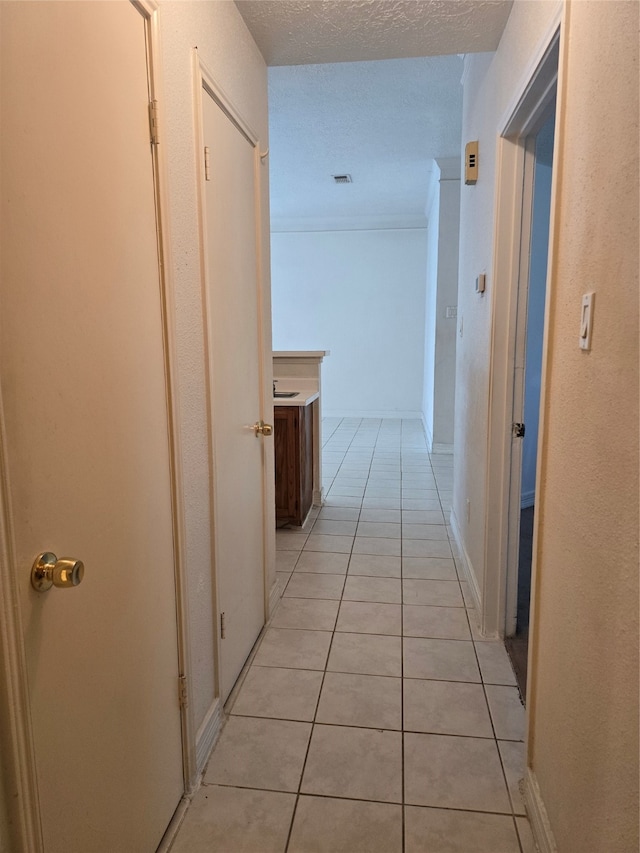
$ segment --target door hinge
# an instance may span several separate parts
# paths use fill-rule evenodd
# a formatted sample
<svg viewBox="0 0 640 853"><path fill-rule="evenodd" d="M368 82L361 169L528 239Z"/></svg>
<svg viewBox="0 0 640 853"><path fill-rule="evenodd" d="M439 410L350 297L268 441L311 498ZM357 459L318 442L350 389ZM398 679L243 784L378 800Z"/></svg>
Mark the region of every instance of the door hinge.
<svg viewBox="0 0 640 853"><path fill-rule="evenodd" d="M204 158L205 178L206 182L211 180L210 169L210 150L208 146L204 146Z"/></svg>
<svg viewBox="0 0 640 853"><path fill-rule="evenodd" d="M154 146L159 144L158 118L159 116L159 108L157 99L149 102L149 114L150 130L151 142Z"/></svg>
<svg viewBox="0 0 640 853"><path fill-rule="evenodd" d="M188 703L187 680L186 676L178 676L178 690L179 706L182 708L187 707Z"/></svg>
<svg viewBox="0 0 640 853"><path fill-rule="evenodd" d="M519 438L523 438L525 435L525 423L515 422L512 425L512 433L514 437Z"/></svg>
<svg viewBox="0 0 640 853"><path fill-rule="evenodd" d="M225 612L221 612L220 617L220 631L221 639L225 639L226 632L225 619Z"/></svg>

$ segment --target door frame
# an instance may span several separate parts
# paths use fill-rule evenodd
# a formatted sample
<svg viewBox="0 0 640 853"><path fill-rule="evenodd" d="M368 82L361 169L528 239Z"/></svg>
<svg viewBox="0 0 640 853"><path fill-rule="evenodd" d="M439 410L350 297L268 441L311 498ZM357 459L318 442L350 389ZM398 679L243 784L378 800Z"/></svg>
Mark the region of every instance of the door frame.
<svg viewBox="0 0 640 853"><path fill-rule="evenodd" d="M208 291L209 267L207 256L207 222L205 188L203 99L206 91L252 146L254 154L254 206L256 229L256 274L259 322L257 332L260 357L259 371L260 383L259 419L270 419L273 411L271 397L267 398L265 389L272 381L271 348L267 349L268 335L265 326L265 314L268 303L265 292L264 243L262 216L262 190L261 169L265 167L268 150L261 153L259 136L218 83L214 74L203 61L196 46L192 54L195 130L200 276L203 308L206 387L210 513L211 564L213 571L214 611L216 623L214 633L215 698L206 716L197 745L197 765L201 770L208 759L222 716L221 688L220 684L221 666L219 571L217 566L215 492L216 470L214 448L214 437L216 426L216 413L213 399L211 376L212 366L211 317L214 310ZM270 592L268 588L270 539L268 535L269 519L274 517L268 508L274 502L274 488L268 486L269 467L266 454L263 450L262 475L263 513L262 523L264 624L268 619L270 611ZM266 451L266 442L262 443Z"/></svg>
<svg viewBox="0 0 640 853"><path fill-rule="evenodd" d="M0 694L0 711L9 723L7 764L17 795L9 814L14 823L15 842L23 853L40 853L44 852L33 733L31 722L27 670L18 587L12 568L15 566L4 418L3 390L0 383L0 582L5 594L0 597L0 676L4 679L5 692ZM189 621L185 551L184 495L182 484L182 443L178 416L176 322L174 309L168 193L168 164L165 146L151 145L162 327L162 334L167 410L172 522L176 601L177 643L179 676L190 674ZM144 19L150 101L163 102L159 17L159 0L128 0ZM185 793L190 794L197 785L193 723L188 702L180 706L183 776ZM163 136L164 122L161 111L158 118L158 133ZM178 812L181 804L175 803Z"/></svg>
<svg viewBox="0 0 640 853"><path fill-rule="evenodd" d="M496 214L494 226L494 252L488 419L487 464L484 573L482 596L481 629L486 636L506 636L508 603L517 592L517 559L520 500L512 498L519 486L521 473L514 473L521 461L521 441L513 439L511 427L518 391L514 378L517 372L523 373L522 339L518 339L519 314L526 310L518 296L527 293L531 211L533 192L533 151L529 139L539 130L548 115L553 98L560 104L559 69L560 40L565 4L559 4L557 11L538 47L512 100L499 123L496 160ZM553 283L547 280L540 404L544 408L548 317ZM551 258L557 179L555 168L552 177L549 258ZM544 422L541 417L538 441L538 474L544 435ZM536 523L534 530L533 572L535 568ZM559 126L556 122L556 152Z"/></svg>

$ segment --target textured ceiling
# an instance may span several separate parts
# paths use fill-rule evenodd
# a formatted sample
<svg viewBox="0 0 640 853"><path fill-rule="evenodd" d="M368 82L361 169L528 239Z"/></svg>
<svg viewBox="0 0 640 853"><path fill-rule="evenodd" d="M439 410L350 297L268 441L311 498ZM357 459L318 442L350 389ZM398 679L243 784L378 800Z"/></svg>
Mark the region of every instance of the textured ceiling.
<svg viewBox="0 0 640 853"><path fill-rule="evenodd" d="M423 216L429 175L434 157L458 156L460 150L461 86L462 60L456 56L269 68L271 215L277 228L279 219L326 217L383 216ZM352 184L335 185L332 174L351 173Z"/></svg>
<svg viewBox="0 0 640 853"><path fill-rule="evenodd" d="M236 0L236 4L269 67L271 212L274 227L289 227L292 220L304 228L303 220L343 217L423 217L433 158L460 156L462 54L496 50L513 0ZM332 174L351 173L354 183L335 186Z"/></svg>
<svg viewBox="0 0 640 853"><path fill-rule="evenodd" d="M268 65L295 65L439 55L491 51L496 49L511 8L512 0L236 0L236 4Z"/></svg>

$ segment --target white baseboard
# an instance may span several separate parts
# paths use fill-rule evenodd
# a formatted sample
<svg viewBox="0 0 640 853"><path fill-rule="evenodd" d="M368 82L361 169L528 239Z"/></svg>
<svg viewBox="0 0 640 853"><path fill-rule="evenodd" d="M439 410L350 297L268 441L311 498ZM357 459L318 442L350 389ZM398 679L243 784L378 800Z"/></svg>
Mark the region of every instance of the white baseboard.
<svg viewBox="0 0 640 853"><path fill-rule="evenodd" d="M527 767L525 778L524 792L525 806L530 822L535 842L540 853L557 853L557 848L546 809L542 799L535 775L531 769Z"/></svg>
<svg viewBox="0 0 640 853"><path fill-rule="evenodd" d="M270 591L268 606L268 619L271 619L274 613L276 607L280 600L282 594L282 590L280 586L280 580L276 575L276 580Z"/></svg>
<svg viewBox="0 0 640 853"><path fill-rule="evenodd" d="M412 216L406 215L387 215L315 217L274 217L271 221L271 233L307 232L328 231L346 231L397 230L414 229L423 230L427 228L427 218L421 214Z"/></svg>
<svg viewBox="0 0 640 853"><path fill-rule="evenodd" d="M464 545L457 518L453 509L451 509L450 520L454 538L458 548L465 578L468 583L472 598L479 617L481 616L482 599L475 574L473 570L471 561Z"/></svg>
<svg viewBox="0 0 640 853"><path fill-rule="evenodd" d="M422 413L418 411L403 410L399 411L379 410L328 410L323 408L323 418L362 418L385 419L415 419L422 420Z"/></svg>
<svg viewBox="0 0 640 853"><path fill-rule="evenodd" d="M426 419L424 413L422 413L421 418L426 438L427 444L427 449L430 455L433 451L433 436Z"/></svg>
<svg viewBox="0 0 640 853"><path fill-rule="evenodd" d="M196 769L198 774L202 773L208 760L219 733L223 719L222 708L219 698L216 698L210 707L196 735Z"/></svg>
<svg viewBox="0 0 640 853"><path fill-rule="evenodd" d="M429 452L433 454L453 454L454 448L453 444L445 443L434 443L430 451Z"/></svg>
<svg viewBox="0 0 640 853"><path fill-rule="evenodd" d="M313 507L321 507L324 502L324 487L313 490Z"/></svg>
<svg viewBox="0 0 640 853"><path fill-rule="evenodd" d="M175 812L155 853L168 853L171 848L190 805L190 797L184 796L179 803Z"/></svg>
<svg viewBox="0 0 640 853"><path fill-rule="evenodd" d="M525 509L534 506L535 502L535 496L536 494L535 489L525 492L523 492L521 496L521 509Z"/></svg>

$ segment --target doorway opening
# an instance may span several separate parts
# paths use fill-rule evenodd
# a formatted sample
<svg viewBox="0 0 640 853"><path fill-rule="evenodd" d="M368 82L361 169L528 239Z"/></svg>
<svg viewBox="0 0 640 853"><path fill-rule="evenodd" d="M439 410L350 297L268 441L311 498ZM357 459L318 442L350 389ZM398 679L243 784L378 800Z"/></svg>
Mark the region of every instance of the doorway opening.
<svg viewBox="0 0 640 853"><path fill-rule="evenodd" d="M551 297L546 279L547 257L552 251L551 245L533 253L541 271L535 273L546 286L544 295L539 284L531 287L537 306L529 306L536 164L536 148L541 163L542 141L536 146L537 138L555 114L558 85L560 18L559 14L541 41L534 62L504 115L498 137L496 178L498 191L496 205L491 344L491 386L489 400L489 439L487 449L487 523L485 543L485 565L495 567L485 575L480 626L484 634L508 638L518 634L518 580L523 591L531 584L531 602L535 601L535 574L536 536L535 509L522 518L522 510L535 506L535 478L524 489L530 493L523 502L523 437L528 433L527 448L534 472L537 447L545 437L536 435L537 429L524 421L527 349L527 319L539 314L535 327L529 333L529 341L537 345L539 369L533 370L534 357L529 354L529 381L538 373L535 394L528 394L527 415L543 406L545 365L546 307ZM527 565L527 526L534 528L531 537L531 571L519 571L521 528L523 535L523 566ZM553 234L553 196L556 184L552 180L546 208L546 234ZM528 610L525 604L521 609L520 628L524 627ZM554 132L550 125L545 131L552 138ZM551 163L551 151L544 156ZM538 177L545 171L539 166ZM521 688L525 694L523 678Z"/></svg>
<svg viewBox="0 0 640 853"><path fill-rule="evenodd" d="M538 132L527 139L525 147L530 154L524 186L531 184L532 196L530 224L522 239L523 258L528 258L525 275L520 278L518 298L519 307L516 335L516 356L513 422L523 424L520 459L520 509L516 539L518 544L514 574L515 601L511 601L505 643L513 665L521 694L526 695L529 618L535 506L538 429L543 350L545 307L555 117L555 101L550 108L548 117Z"/></svg>

